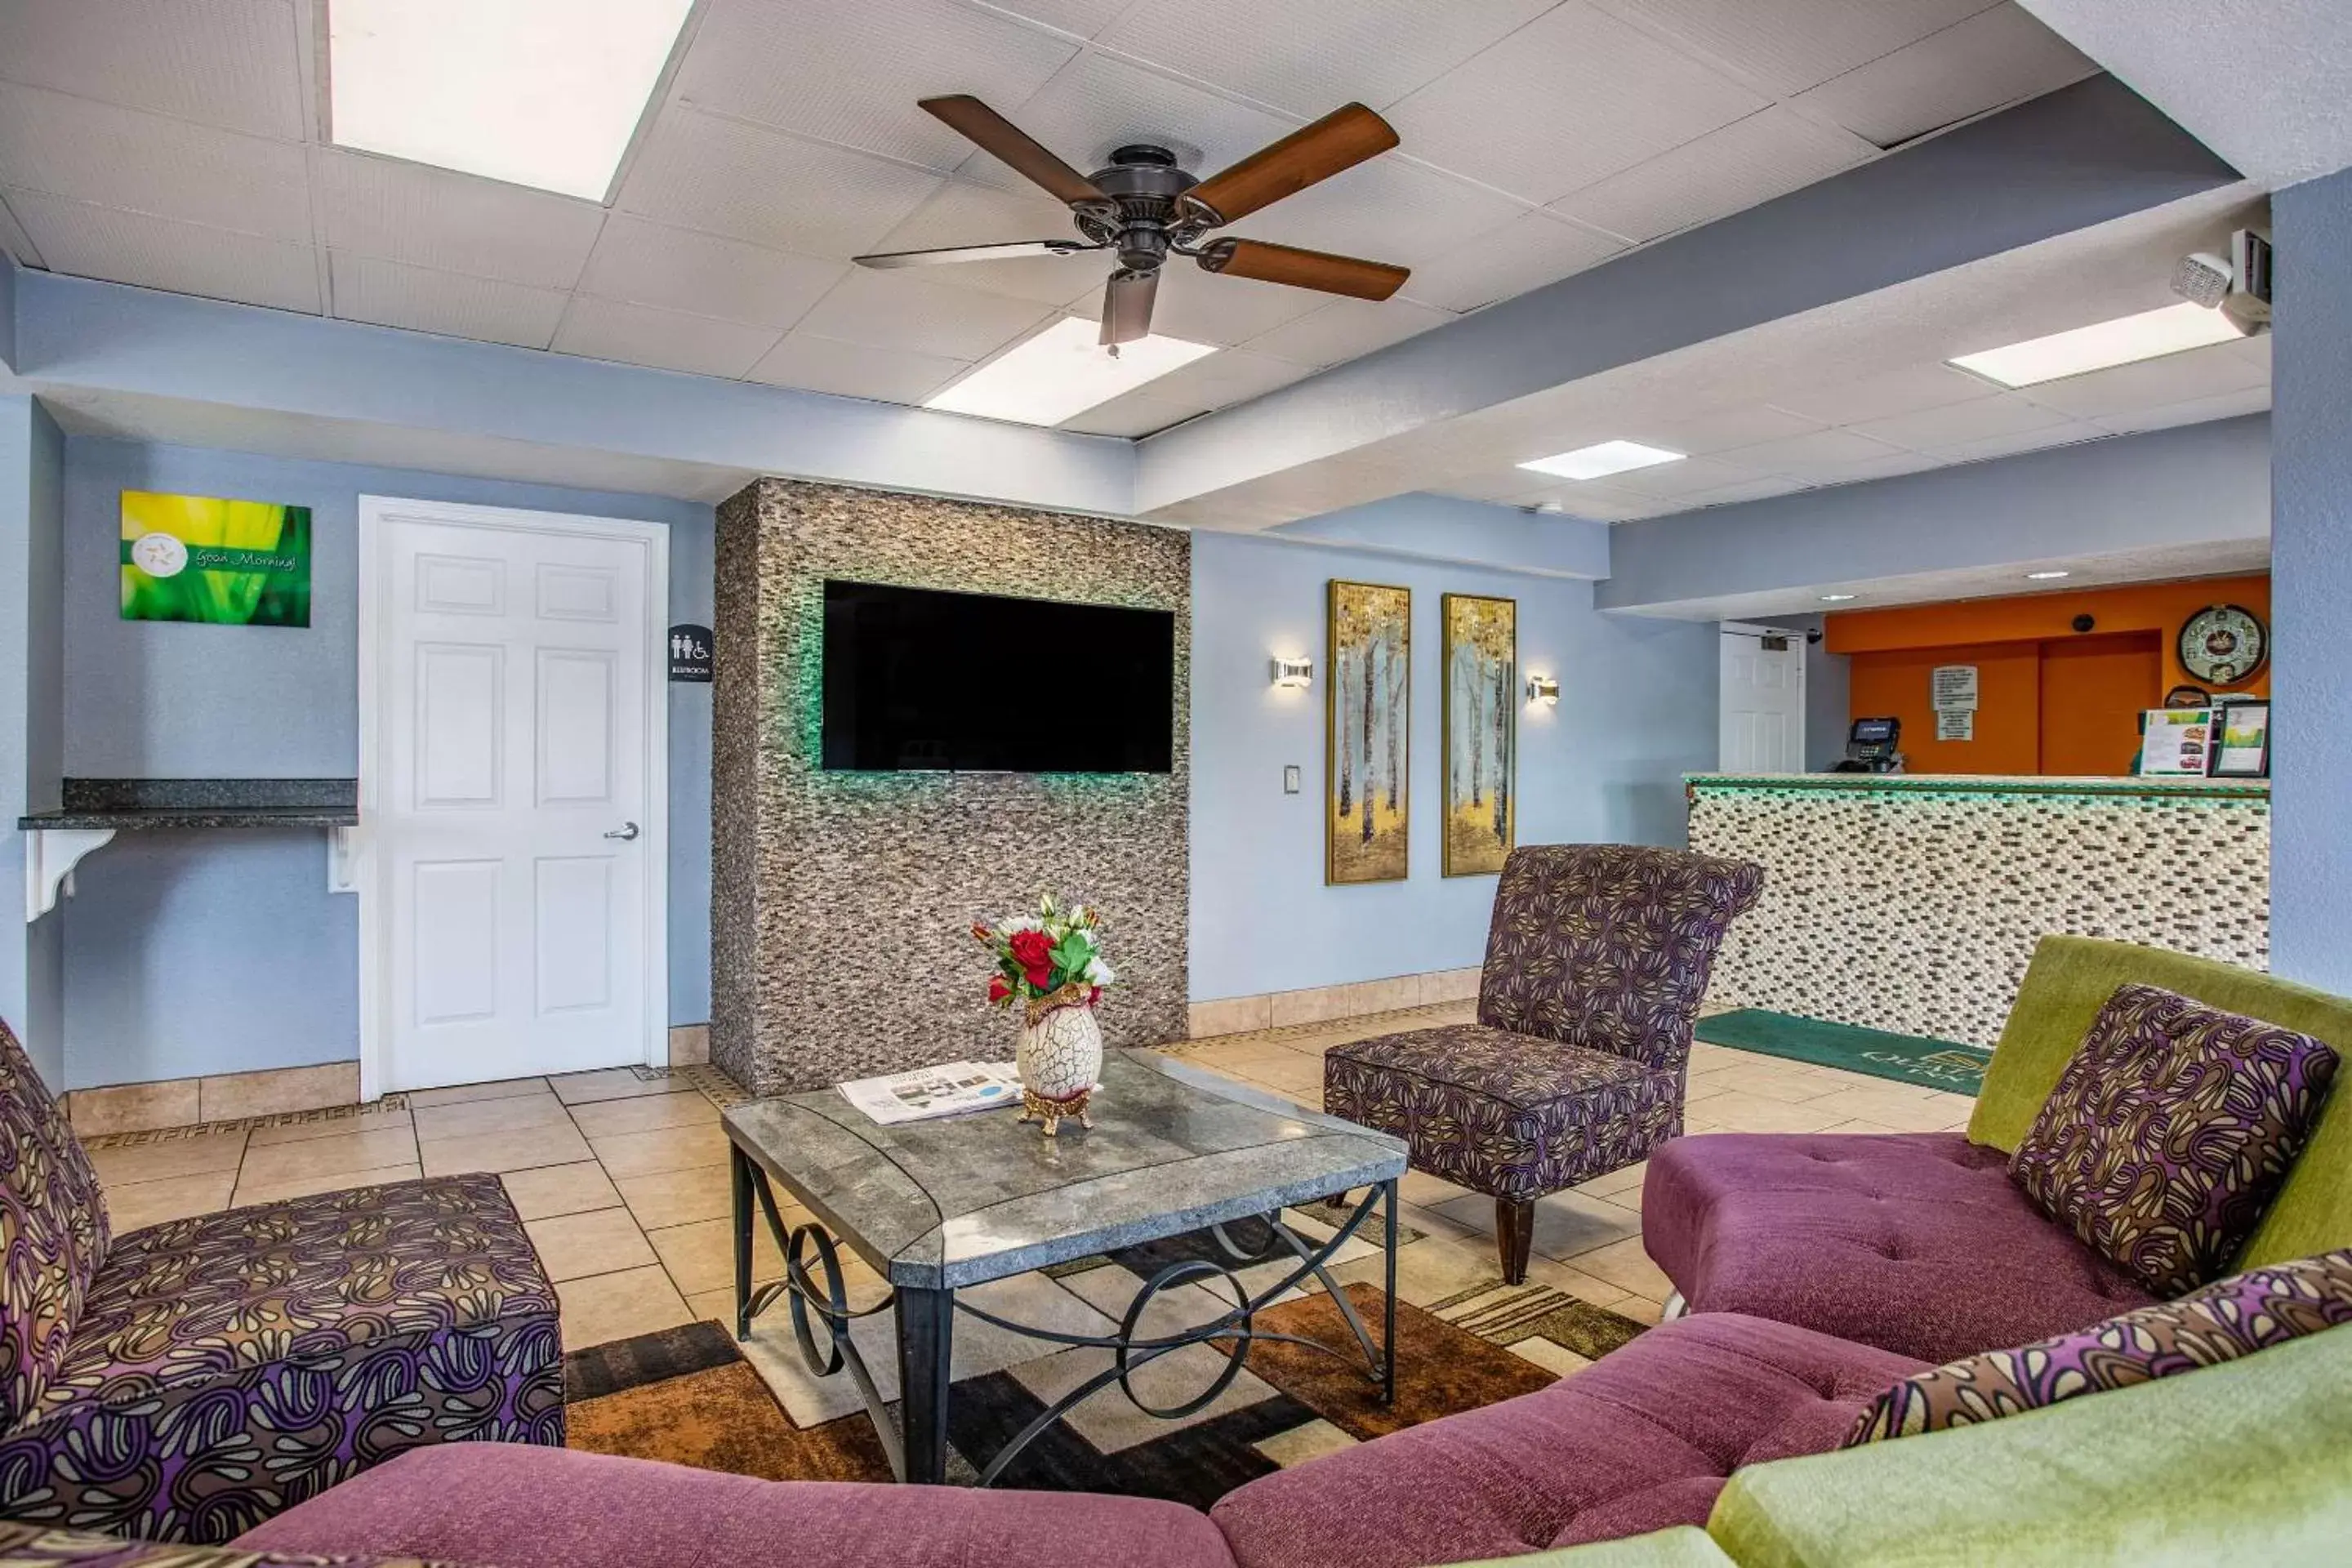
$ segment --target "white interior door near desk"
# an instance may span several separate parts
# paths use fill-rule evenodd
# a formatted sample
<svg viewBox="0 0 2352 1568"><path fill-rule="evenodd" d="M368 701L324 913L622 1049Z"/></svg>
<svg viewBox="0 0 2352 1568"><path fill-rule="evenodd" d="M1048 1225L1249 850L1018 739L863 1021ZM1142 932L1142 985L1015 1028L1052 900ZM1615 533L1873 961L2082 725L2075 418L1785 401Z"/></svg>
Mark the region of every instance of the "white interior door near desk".
<svg viewBox="0 0 2352 1568"><path fill-rule="evenodd" d="M667 531L656 524L362 496L360 500L362 1079L363 1094L666 1060L666 702Z"/></svg>
<svg viewBox="0 0 2352 1568"><path fill-rule="evenodd" d="M1758 774L1805 772L1805 633L1725 621L1720 632L1719 768L1724 773Z"/></svg>

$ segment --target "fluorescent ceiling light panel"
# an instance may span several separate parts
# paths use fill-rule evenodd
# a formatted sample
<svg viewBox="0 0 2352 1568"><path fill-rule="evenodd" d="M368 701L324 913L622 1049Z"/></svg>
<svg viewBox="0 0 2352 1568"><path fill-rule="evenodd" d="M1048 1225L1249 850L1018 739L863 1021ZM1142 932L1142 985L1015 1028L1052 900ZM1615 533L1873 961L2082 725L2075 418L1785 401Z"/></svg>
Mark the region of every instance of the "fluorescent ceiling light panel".
<svg viewBox="0 0 2352 1568"><path fill-rule="evenodd" d="M2243 335L2221 311L2185 302L1984 352L1957 356L1948 363L2007 387L2023 387L2240 339Z"/></svg>
<svg viewBox="0 0 2352 1568"><path fill-rule="evenodd" d="M2065 579L2072 575L2070 570L2044 570L2025 573L2026 579L2035 581L2050 581Z"/></svg>
<svg viewBox="0 0 2352 1568"><path fill-rule="evenodd" d="M1516 465L1522 468L1574 480L1587 480L1682 460L1686 455L1629 441L1614 440Z"/></svg>
<svg viewBox="0 0 2352 1568"><path fill-rule="evenodd" d="M1027 424L1053 426L1215 351L1215 347L1154 334L1119 346L1116 356L1098 343L1099 323L1090 320L1068 316L929 398L926 407Z"/></svg>
<svg viewBox="0 0 2352 1568"><path fill-rule="evenodd" d="M1819 595L1821 602L1829 603L1836 603L1852 601L1857 597L1856 594L1847 593L1831 593Z"/></svg>
<svg viewBox="0 0 2352 1568"><path fill-rule="evenodd" d="M602 202L690 9L692 0L332 0L329 8L331 139L341 145Z"/></svg>

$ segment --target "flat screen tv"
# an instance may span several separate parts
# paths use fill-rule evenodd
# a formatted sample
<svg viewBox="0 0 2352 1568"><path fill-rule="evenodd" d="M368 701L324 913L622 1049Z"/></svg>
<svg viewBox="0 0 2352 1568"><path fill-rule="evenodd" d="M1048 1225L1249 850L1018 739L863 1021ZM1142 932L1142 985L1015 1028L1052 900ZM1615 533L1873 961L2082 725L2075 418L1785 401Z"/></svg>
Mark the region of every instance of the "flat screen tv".
<svg viewBox="0 0 2352 1568"><path fill-rule="evenodd" d="M1174 615L1171 612L828 580L825 584L822 696L822 767L828 771L950 771L1037 773L1169 773L1172 768Z"/></svg>

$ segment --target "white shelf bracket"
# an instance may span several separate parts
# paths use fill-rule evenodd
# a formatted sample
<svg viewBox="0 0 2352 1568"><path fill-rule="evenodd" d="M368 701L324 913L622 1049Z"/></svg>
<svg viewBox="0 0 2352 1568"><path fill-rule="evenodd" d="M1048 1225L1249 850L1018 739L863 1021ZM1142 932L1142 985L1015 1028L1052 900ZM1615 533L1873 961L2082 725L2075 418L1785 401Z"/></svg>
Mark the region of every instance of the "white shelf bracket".
<svg viewBox="0 0 2352 1568"><path fill-rule="evenodd" d="M35 828L25 830L26 921L28 925L56 907L60 896L72 896L72 872L80 859L115 837L114 828Z"/></svg>

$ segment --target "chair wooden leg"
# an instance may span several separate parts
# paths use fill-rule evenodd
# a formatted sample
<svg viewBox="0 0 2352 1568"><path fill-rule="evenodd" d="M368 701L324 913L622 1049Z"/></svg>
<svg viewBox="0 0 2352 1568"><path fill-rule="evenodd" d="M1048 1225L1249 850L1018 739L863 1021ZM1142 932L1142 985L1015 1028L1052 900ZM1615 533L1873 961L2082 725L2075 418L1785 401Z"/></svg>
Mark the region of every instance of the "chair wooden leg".
<svg viewBox="0 0 2352 1568"><path fill-rule="evenodd" d="M1525 1283L1531 1245L1535 1208L1533 1200L1496 1199L1496 1233L1498 1258L1506 1283L1512 1286Z"/></svg>

